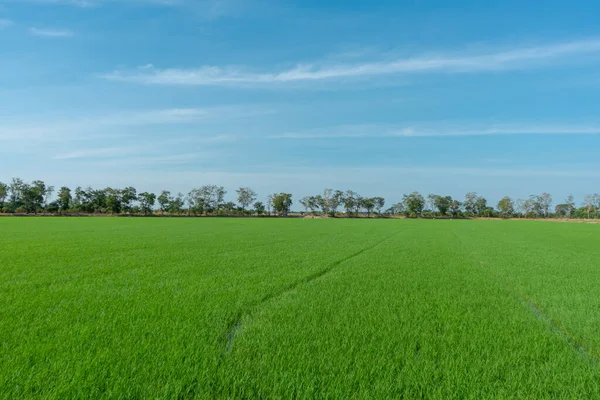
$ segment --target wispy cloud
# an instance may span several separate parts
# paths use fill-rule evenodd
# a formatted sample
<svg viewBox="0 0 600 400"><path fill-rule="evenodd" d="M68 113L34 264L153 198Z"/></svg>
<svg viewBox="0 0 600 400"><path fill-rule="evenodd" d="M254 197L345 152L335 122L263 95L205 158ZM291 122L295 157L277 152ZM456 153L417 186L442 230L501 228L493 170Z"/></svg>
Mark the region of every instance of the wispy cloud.
<svg viewBox="0 0 600 400"><path fill-rule="evenodd" d="M59 154L53 157L54 159L58 160L79 159L86 158L109 157L122 156L138 152L139 150L133 147L109 147L105 148L97 148L91 149L77 150L66 153Z"/></svg>
<svg viewBox="0 0 600 400"><path fill-rule="evenodd" d="M35 36L50 37L59 38L70 37L74 35L72 31L65 29L45 29L32 27L30 29L30 33Z"/></svg>
<svg viewBox="0 0 600 400"><path fill-rule="evenodd" d="M116 4L121 3L154 5L169 6L183 4L185 0L0 0L0 3L4 2L7 3L27 3L45 5L71 6L83 8L92 8L111 3Z"/></svg>
<svg viewBox="0 0 600 400"><path fill-rule="evenodd" d="M575 134L600 135L600 124L587 126L563 124L553 124L549 123L544 125L524 124L499 125L487 124L467 124L460 126L453 124L445 124L417 126L365 125L350 125L304 131L286 132L269 136L270 139L325 139L348 138L383 138L406 137L442 137L465 136L506 135L571 135Z"/></svg>
<svg viewBox="0 0 600 400"><path fill-rule="evenodd" d="M1 19L0 17L0 29L3 29L11 26L14 24L13 21L6 19Z"/></svg>
<svg viewBox="0 0 600 400"><path fill-rule="evenodd" d="M97 167L116 168L120 168L128 166L144 166L167 165L173 165L196 164L205 161L214 159L217 155L217 152L212 151L210 152L202 152L184 153L161 155L144 155L133 157L124 157L99 161L86 162L86 165L92 165Z"/></svg>
<svg viewBox="0 0 600 400"><path fill-rule="evenodd" d="M600 54L600 38L557 43L528 47L516 47L506 50L486 51L475 54L461 55L452 54L426 55L382 61L373 61L349 64L321 65L317 63L297 65L289 69L271 72L256 72L246 68L234 67L204 66L194 69L173 68L161 69L150 64L133 70L116 70L102 77L108 80L158 85L267 85L351 78L382 76L397 74L430 73L438 72L457 73L467 73L537 68L571 61L573 57L596 54Z"/></svg>
<svg viewBox="0 0 600 400"><path fill-rule="evenodd" d="M196 108L180 108L122 112L96 116L78 117L62 120L50 120L30 117L26 119L39 119L36 123L20 124L0 123L0 141L20 141L32 139L39 141L96 139L100 136L107 137L114 135L113 128L122 127L180 124L193 124L218 121L225 119L229 121L238 118L251 118L272 113L272 110L256 107L232 106L224 106L222 107ZM217 135L211 138L216 141L226 139L227 135Z"/></svg>

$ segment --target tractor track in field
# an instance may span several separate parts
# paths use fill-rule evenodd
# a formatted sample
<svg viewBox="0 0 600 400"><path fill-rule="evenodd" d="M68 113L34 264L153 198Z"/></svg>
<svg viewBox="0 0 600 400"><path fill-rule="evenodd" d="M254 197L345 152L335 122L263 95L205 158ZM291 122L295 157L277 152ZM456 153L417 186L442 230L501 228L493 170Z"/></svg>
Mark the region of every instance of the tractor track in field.
<svg viewBox="0 0 600 400"><path fill-rule="evenodd" d="M560 321L555 319L542 309L541 306L524 293L499 276L488 268L484 268L495 280L498 283L503 286L520 302L529 308L535 317L548 326L551 332L561 338L575 350L582 355L587 356L596 361L600 360L600 352L598 348L579 339L565 326Z"/></svg>
<svg viewBox="0 0 600 400"><path fill-rule="evenodd" d="M474 257L479 262L481 269L491 276L495 283L503 287L517 300L531 310L535 318L545 323L549 328L551 332L559 337L580 354L588 357L595 361L600 361L600 350L596 346L590 345L579 339L566 327L559 321L553 318L546 312L533 300L528 296L492 270L492 269L485 266L486 262ZM460 244L464 247L463 240L453 231L454 236L459 240Z"/></svg>
<svg viewBox="0 0 600 400"><path fill-rule="evenodd" d="M399 230L375 243L329 264L324 268L309 275L299 279L285 286L278 290L268 294L258 301L240 312L228 323L226 333L224 336L223 356L227 355L231 351L236 334L242 329L242 320L246 317L250 316L258 310L263 305L282 297L288 293L293 291L303 285L309 284L314 281L323 277L340 265L369 251L375 248L406 230Z"/></svg>

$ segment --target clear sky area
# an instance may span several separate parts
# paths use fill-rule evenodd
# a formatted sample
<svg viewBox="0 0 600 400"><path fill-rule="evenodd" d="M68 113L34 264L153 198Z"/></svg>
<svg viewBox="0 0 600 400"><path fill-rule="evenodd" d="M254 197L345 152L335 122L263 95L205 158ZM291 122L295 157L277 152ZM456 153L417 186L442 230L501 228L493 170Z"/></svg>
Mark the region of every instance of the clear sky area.
<svg viewBox="0 0 600 400"><path fill-rule="evenodd" d="M183 191L211 183L226 186L232 199L237 186L251 186L264 198L269 192L291 192L295 199L330 188L355 191L365 196L384 196L390 205L412 190L462 198L465 192L476 191L494 203L506 194L517 198L550 191L558 203L572 193L579 205L586 193L600 192L600 1L425 1L81 0L0 0L0 181L41 179L54 186L135 187L140 191Z"/></svg>

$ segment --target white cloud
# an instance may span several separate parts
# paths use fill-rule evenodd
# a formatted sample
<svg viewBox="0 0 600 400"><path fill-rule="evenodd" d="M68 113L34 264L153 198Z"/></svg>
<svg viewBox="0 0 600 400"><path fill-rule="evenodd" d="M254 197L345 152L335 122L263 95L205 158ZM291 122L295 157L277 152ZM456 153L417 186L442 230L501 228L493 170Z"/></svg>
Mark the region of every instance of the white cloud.
<svg viewBox="0 0 600 400"><path fill-rule="evenodd" d="M600 39L595 38L584 40L547 44L539 46L519 47L507 50L484 51L476 54L460 55L451 54L433 55L424 55L400 59L349 64L321 65L315 63L298 65L290 69L273 72L255 72L244 68L234 67L203 66L195 69L172 68L162 69L149 65L130 71L117 70L103 76L107 80L159 85L267 85L363 77L386 76L384 75L436 72L468 73L490 71L515 70L540 67L572 61L572 57L596 54L600 54Z"/></svg>
<svg viewBox="0 0 600 400"><path fill-rule="evenodd" d="M90 166L108 168L138 167L161 165L173 165L194 164L202 161L211 160L218 156L218 152L213 151L209 152L204 152L184 153L161 155L145 155L133 157L125 157L95 162L86 162L85 165Z"/></svg>
<svg viewBox="0 0 600 400"><path fill-rule="evenodd" d="M237 118L248 118L268 114L274 111L257 107L230 106L222 107L198 108L180 108L123 112L97 116L85 117L78 117L56 121L32 117L22 118L30 120L39 119L36 123L20 124L14 124L0 123L0 141L20 141L34 139L38 141L73 140L81 140L96 139L100 137L122 136L111 132L112 128L123 127L180 124L195 124L205 122L218 121L224 119L230 121ZM215 141L224 140L229 137L225 135L217 135L210 138Z"/></svg>
<svg viewBox="0 0 600 400"><path fill-rule="evenodd" d="M0 3L4 2L7 3L27 3L45 5L56 5L71 6L83 8L91 8L111 3L115 4L122 3L140 4L170 6L181 4L186 0L0 0Z"/></svg>
<svg viewBox="0 0 600 400"><path fill-rule="evenodd" d="M79 150L72 151L67 153L59 154L52 158L59 160L89 158L104 157L108 157L123 156L138 152L137 148L129 147L109 147L107 148L99 148Z"/></svg>
<svg viewBox="0 0 600 400"><path fill-rule="evenodd" d="M12 26L14 24L11 20L5 19L0 19L0 29L1 29Z"/></svg>
<svg viewBox="0 0 600 400"><path fill-rule="evenodd" d="M504 124L500 125L488 124L466 124L462 126L454 124L422 125L407 126L377 125L350 125L295 132L286 132L269 136L270 139L329 139L352 138L382 138L405 137L441 137L464 136L507 135L522 135L527 134L550 135L562 135L577 134L596 135L600 134L600 124L587 126L582 125L556 124L548 123L544 124Z"/></svg>
<svg viewBox="0 0 600 400"><path fill-rule="evenodd" d="M65 37L70 37L74 35L72 31L64 29L44 29L32 27L30 29L30 33L35 36L50 37L60 38Z"/></svg>

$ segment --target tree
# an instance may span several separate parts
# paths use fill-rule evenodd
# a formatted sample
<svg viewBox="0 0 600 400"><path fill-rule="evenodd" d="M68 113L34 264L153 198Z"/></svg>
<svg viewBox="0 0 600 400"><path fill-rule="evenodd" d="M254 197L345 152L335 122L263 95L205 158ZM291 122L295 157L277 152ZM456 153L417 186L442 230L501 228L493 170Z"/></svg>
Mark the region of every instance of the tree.
<svg viewBox="0 0 600 400"><path fill-rule="evenodd" d="M425 199L420 193L416 192L411 193L403 196L403 203L409 215L413 215L417 217L421 217L425 204Z"/></svg>
<svg viewBox="0 0 600 400"><path fill-rule="evenodd" d="M347 216L350 217L352 213L357 207L357 202L358 204L357 197L358 197L357 193L356 193L351 190L347 190L343 198L343 202L346 213Z"/></svg>
<svg viewBox="0 0 600 400"><path fill-rule="evenodd" d="M426 205L431 212L432 216L435 216L436 201L439 196L435 194L429 194L427 197Z"/></svg>
<svg viewBox="0 0 600 400"><path fill-rule="evenodd" d="M445 216L450 208L452 204L453 201L451 196L435 196L434 203L434 205L438 210L441 216Z"/></svg>
<svg viewBox="0 0 600 400"><path fill-rule="evenodd" d="M486 199L482 197L478 197L475 203L475 211L476 215L480 216L489 216L487 212L488 210L487 201Z"/></svg>
<svg viewBox="0 0 600 400"><path fill-rule="evenodd" d="M300 203L304 208L305 209L305 213L308 213L308 209L310 208L311 202L311 198L310 196L306 196L300 199Z"/></svg>
<svg viewBox="0 0 600 400"><path fill-rule="evenodd" d="M234 210L236 209L236 205L235 203L230 201L223 204L223 209L226 213L226 215L232 215Z"/></svg>
<svg viewBox="0 0 600 400"><path fill-rule="evenodd" d="M375 207L375 199L373 198L362 198L360 203L363 208L367 211L367 218L369 218L371 213Z"/></svg>
<svg viewBox="0 0 600 400"><path fill-rule="evenodd" d="M576 207L574 197L571 195L569 195L566 200L567 210L568 210L567 214L569 218L571 217Z"/></svg>
<svg viewBox="0 0 600 400"><path fill-rule="evenodd" d="M404 212L405 212L405 206L402 202L392 205L387 211L388 214L395 215L400 214Z"/></svg>
<svg viewBox="0 0 600 400"><path fill-rule="evenodd" d="M273 207L274 201L274 197L277 195L275 194L271 194L267 196L266 201L266 206L268 213L269 217L271 215L271 211Z"/></svg>
<svg viewBox="0 0 600 400"><path fill-rule="evenodd" d="M191 195L191 192L190 192L185 196L184 201L186 205L187 203L187 215L190 216L192 211L195 207L195 203L194 199Z"/></svg>
<svg viewBox="0 0 600 400"><path fill-rule="evenodd" d="M559 218L564 218L569 216L570 208L569 204L557 204L555 208L555 212L556 216L561 217Z"/></svg>
<svg viewBox="0 0 600 400"><path fill-rule="evenodd" d="M48 203L48 201L55 189L54 186L51 185L47 186L44 185L45 189L43 199L43 207L45 208Z"/></svg>
<svg viewBox="0 0 600 400"><path fill-rule="evenodd" d="M456 218L459 214L461 212L462 204L460 201L456 200L452 200L451 204L450 205L450 212L453 218Z"/></svg>
<svg viewBox="0 0 600 400"><path fill-rule="evenodd" d="M316 196L305 196L300 200L300 204L304 207L306 213L310 209L311 213L315 214L314 213L314 211L319 208L319 202Z"/></svg>
<svg viewBox="0 0 600 400"><path fill-rule="evenodd" d="M586 196L585 194L583 206L585 209L587 213L587 216L588 220L590 218L590 214L594 207L594 199L592 194L587 194Z"/></svg>
<svg viewBox="0 0 600 400"><path fill-rule="evenodd" d="M77 210L80 211L86 211L87 204L85 204L85 196L86 192L80 187L78 185L75 190L75 195L73 198L73 203L72 207Z"/></svg>
<svg viewBox="0 0 600 400"><path fill-rule="evenodd" d="M138 195L138 201L140 204L141 211L146 215L151 214L156 200L156 195L152 193L144 192L143 192Z"/></svg>
<svg viewBox="0 0 600 400"><path fill-rule="evenodd" d="M465 195L465 200L463 204L465 211L469 216L473 216L477 214L477 210L476 203L479 197L476 192L470 192Z"/></svg>
<svg viewBox="0 0 600 400"><path fill-rule="evenodd" d="M206 209L210 207L209 201L210 200L206 198L205 193L202 188L198 189L193 189L189 192L187 196L188 208L188 215L191 211L192 213L202 215Z"/></svg>
<svg viewBox="0 0 600 400"><path fill-rule="evenodd" d="M223 186L217 186L215 190L216 204L216 212L218 216L219 214L219 210L221 206L224 202L224 197L227 192L226 191Z"/></svg>
<svg viewBox="0 0 600 400"><path fill-rule="evenodd" d="M115 214L120 214L122 210L123 203L121 190L116 189L110 188L105 189L106 201L106 205L109 212Z"/></svg>
<svg viewBox="0 0 600 400"><path fill-rule="evenodd" d="M510 197L506 196L500 200L497 206L498 211L499 211L503 218L510 218L514 213L514 203L512 199Z"/></svg>
<svg viewBox="0 0 600 400"><path fill-rule="evenodd" d="M8 195L8 192L9 188L7 184L0 182L0 211L1 213L4 206L4 203Z"/></svg>
<svg viewBox="0 0 600 400"><path fill-rule="evenodd" d="M380 217L381 215L381 211L385 205L385 199L382 197L376 197L374 198L373 198L375 207L377 210Z"/></svg>
<svg viewBox="0 0 600 400"><path fill-rule="evenodd" d="M58 209L59 211L64 212L70 209L71 204L72 200L71 190L67 187L62 186L64 187L61 187L58 193L57 203Z"/></svg>
<svg viewBox="0 0 600 400"><path fill-rule="evenodd" d="M121 194L122 208L124 212L131 214L133 206L133 202L137 200L138 198L137 193L135 188L131 187L127 187L121 191Z"/></svg>
<svg viewBox="0 0 600 400"><path fill-rule="evenodd" d="M275 212L282 216L287 216L293 203L292 198L292 194L286 193L280 193L274 195L273 200L273 207Z"/></svg>
<svg viewBox="0 0 600 400"><path fill-rule="evenodd" d="M178 214L178 215L182 213L185 202L184 201L184 196L182 193L178 193L177 197L172 198L170 202L168 207L169 213L174 214Z"/></svg>
<svg viewBox="0 0 600 400"><path fill-rule="evenodd" d="M322 213L325 215L327 215L329 211L329 204L327 200L324 196L320 195L316 195L318 196L314 196L314 201L316 206L321 209Z"/></svg>
<svg viewBox="0 0 600 400"><path fill-rule="evenodd" d="M224 188L214 185L206 185L196 189L192 190L188 196L189 198L193 198L195 211L200 213L204 212L211 213L215 212L218 216L219 209L224 200L226 192Z"/></svg>
<svg viewBox="0 0 600 400"><path fill-rule="evenodd" d="M598 217L598 212L600 209L600 194L594 194L592 197L593 206L594 206L596 213L596 217Z"/></svg>
<svg viewBox="0 0 600 400"><path fill-rule="evenodd" d="M538 195L538 200L540 204L541 210L545 218L548 218L549 216L552 203L552 195L548 193L542 193L539 197Z"/></svg>
<svg viewBox="0 0 600 400"><path fill-rule="evenodd" d="M89 198L89 206L93 212L105 212L107 208L107 196L105 190L95 190L90 187L89 186L87 190Z"/></svg>
<svg viewBox="0 0 600 400"><path fill-rule="evenodd" d="M55 189L51 186L46 186L44 182L40 180L36 180L31 183L31 185L24 184L22 188L22 195L23 205L27 213L31 212L36 213L44 208L47 199L53 191Z"/></svg>
<svg viewBox="0 0 600 400"><path fill-rule="evenodd" d="M265 212L265 207L263 203L259 201L259 202L254 203L254 210L258 216L263 215Z"/></svg>
<svg viewBox="0 0 600 400"><path fill-rule="evenodd" d="M167 211L172 200L170 191L163 190L157 199L162 215L164 215L164 212Z"/></svg>
<svg viewBox="0 0 600 400"><path fill-rule="evenodd" d="M339 190L335 190L331 196L329 200L329 208L331 216L335 217L337 210L342 203L343 202L344 194L343 192Z"/></svg>
<svg viewBox="0 0 600 400"><path fill-rule="evenodd" d="M247 188L240 188L236 191L238 200L238 202L241 206L243 211L254 201L256 200L257 196L256 192L250 188L245 187Z"/></svg>

